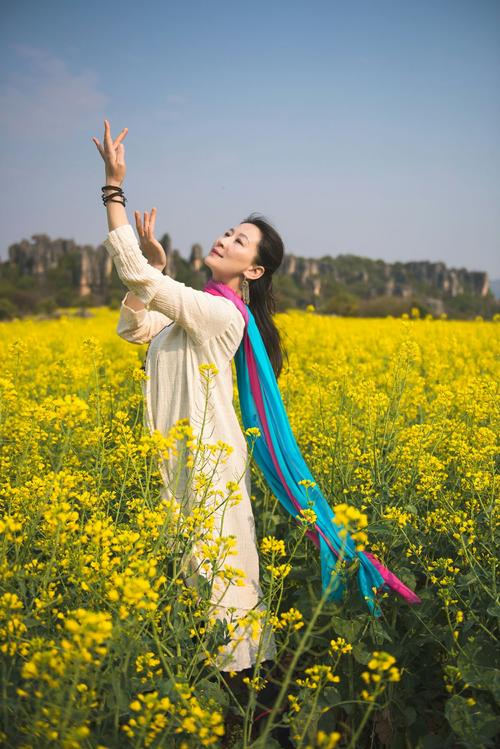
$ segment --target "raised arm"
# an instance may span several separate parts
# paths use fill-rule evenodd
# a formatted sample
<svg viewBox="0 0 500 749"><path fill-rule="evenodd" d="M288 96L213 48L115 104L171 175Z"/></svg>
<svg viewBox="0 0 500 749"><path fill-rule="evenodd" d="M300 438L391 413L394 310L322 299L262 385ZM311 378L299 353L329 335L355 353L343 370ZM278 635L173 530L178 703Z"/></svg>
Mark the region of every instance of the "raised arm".
<svg viewBox="0 0 500 749"><path fill-rule="evenodd" d="M224 334L231 325L241 327L241 314L231 300L194 289L163 274L155 265L154 257L151 265L141 251L141 247L127 216L123 194L119 195L126 171L123 141L129 128L124 128L113 142L109 122L105 119L105 133L103 146L96 138L92 138L105 163L106 193L106 204L109 232L104 244L113 261L122 282L146 305L180 324L195 343L200 344L214 336Z"/></svg>
<svg viewBox="0 0 500 749"><path fill-rule="evenodd" d="M118 274L123 283L151 310L155 310L178 322L196 344L201 344L211 337L223 334L234 317L241 314L230 299L209 294L201 290L197 290L171 278L149 264L142 253L133 228L130 224L124 224L110 231L105 239L104 244L115 265Z"/></svg>

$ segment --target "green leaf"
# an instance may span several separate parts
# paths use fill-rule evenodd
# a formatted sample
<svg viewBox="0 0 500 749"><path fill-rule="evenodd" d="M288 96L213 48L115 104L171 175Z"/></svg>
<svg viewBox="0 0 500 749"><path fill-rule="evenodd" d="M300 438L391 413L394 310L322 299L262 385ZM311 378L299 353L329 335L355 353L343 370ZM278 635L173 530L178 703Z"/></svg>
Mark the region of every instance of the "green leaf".
<svg viewBox="0 0 500 749"><path fill-rule="evenodd" d="M393 640L384 627L377 619L371 623L371 628L373 635L374 641L380 641L387 640L393 643Z"/></svg>
<svg viewBox="0 0 500 749"><path fill-rule="evenodd" d="M500 617L500 603L498 602L494 602L488 606L487 611L488 614L495 617Z"/></svg>
<svg viewBox="0 0 500 749"><path fill-rule="evenodd" d="M318 731L321 730L329 734L338 729L338 715L336 715L336 711L332 710L324 713L320 716L317 726Z"/></svg>
<svg viewBox="0 0 500 749"><path fill-rule="evenodd" d="M410 706L406 706L403 711L405 718L405 723L409 726L413 724L417 718L417 712L414 707Z"/></svg>
<svg viewBox="0 0 500 749"><path fill-rule="evenodd" d="M420 739L417 745L416 749L443 749L444 743L444 739L440 736L428 735Z"/></svg>
<svg viewBox="0 0 500 749"><path fill-rule="evenodd" d="M202 694L206 695L207 700L211 698L215 701L215 703L221 707L228 708L230 700L226 689L221 689L217 684L213 682L208 678L202 678L199 682L197 688Z"/></svg>
<svg viewBox="0 0 500 749"><path fill-rule="evenodd" d="M266 749L282 749L282 745L275 739L272 737L268 736L266 740Z"/></svg>
<svg viewBox="0 0 500 749"><path fill-rule="evenodd" d="M372 523L374 524L369 524L368 529L369 533L375 536L392 536L394 531L392 527L388 524Z"/></svg>
<svg viewBox="0 0 500 749"><path fill-rule="evenodd" d="M500 718L494 715L487 703L478 701L475 705L468 705L467 700L459 695L454 695L447 702L445 708L445 715L453 731L473 749L492 746L491 740L500 729Z"/></svg>
<svg viewBox="0 0 500 749"><path fill-rule="evenodd" d="M364 647L362 643L357 643L353 648L351 652L355 660L362 665L366 665L372 656L370 652Z"/></svg>
<svg viewBox="0 0 500 749"><path fill-rule="evenodd" d="M318 699L318 704L319 708L332 707L337 704L341 700L341 696L337 688L330 686L326 686L323 690Z"/></svg>
<svg viewBox="0 0 500 749"><path fill-rule="evenodd" d="M313 709L311 704L306 704L300 712L294 716L294 723L298 733L302 733L306 728L306 723L308 723L306 735L309 738L313 741L317 731L318 722L322 714L322 708L319 704L319 697L318 702ZM266 743L266 749L269 746Z"/></svg>
<svg viewBox="0 0 500 749"><path fill-rule="evenodd" d="M495 648L488 645L473 642L465 643L464 649L464 653L460 653L457 659L457 666L461 674L463 681L473 687L491 692L497 702L500 703L500 670L491 666L491 664L496 662L497 657Z"/></svg>
<svg viewBox="0 0 500 749"><path fill-rule="evenodd" d="M333 615L331 619L334 632L339 636L343 637L351 644L357 640L360 633L365 624L366 615L362 615L362 619L357 619L345 620L338 616Z"/></svg>

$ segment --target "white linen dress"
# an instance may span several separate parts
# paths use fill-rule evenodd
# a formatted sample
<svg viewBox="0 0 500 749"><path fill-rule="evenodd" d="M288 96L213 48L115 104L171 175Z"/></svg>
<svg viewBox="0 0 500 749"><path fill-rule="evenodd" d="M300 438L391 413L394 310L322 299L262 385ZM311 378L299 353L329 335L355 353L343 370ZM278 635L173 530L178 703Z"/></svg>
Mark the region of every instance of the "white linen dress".
<svg viewBox="0 0 500 749"><path fill-rule="evenodd" d="M221 564L244 570L244 586L224 582L221 589L216 579L211 598L213 616L235 624L232 640L215 655L216 664L224 671L245 669L255 663L260 640L260 660L276 659L276 646L271 625L264 629L259 621L252 627L241 627L236 620L251 611L265 612L259 580L259 562L254 519L250 496L250 469L245 467L248 455L247 443L234 408L232 360L242 340L245 322L241 313L231 300L194 289L161 273L146 261L131 224L124 224L109 232L104 244L124 285L146 305L145 309L136 311L126 305L127 295L122 299L117 334L131 343L140 344L149 343L145 364L147 379L142 383L145 398L144 421L151 432L156 429L165 436L177 420L187 418L197 438L205 444L214 445L219 439L234 448L212 477L214 462L206 466L214 487L221 491L220 497L209 499L213 506L221 505L221 497L228 497L227 481L237 482L242 498L237 504L226 502L215 510L216 535L235 535L235 554L229 554ZM172 479L177 469L172 458L159 464L165 485L170 491L163 496L172 496ZM187 561L186 584L196 586L199 561L194 549ZM219 372L211 378L206 415L207 393L199 369L201 364L214 364ZM187 474L181 471L174 495L180 497L185 487Z"/></svg>

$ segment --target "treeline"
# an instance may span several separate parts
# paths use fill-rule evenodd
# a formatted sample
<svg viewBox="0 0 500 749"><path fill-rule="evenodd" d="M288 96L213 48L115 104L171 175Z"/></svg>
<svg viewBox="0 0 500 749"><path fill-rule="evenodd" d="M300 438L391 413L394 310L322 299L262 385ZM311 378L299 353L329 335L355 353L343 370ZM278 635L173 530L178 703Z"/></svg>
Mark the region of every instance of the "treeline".
<svg viewBox="0 0 500 749"><path fill-rule="evenodd" d="M500 312L500 304L491 291L484 297L469 292L452 296L440 294L434 289L431 297L428 290L415 290L411 295L403 297L385 294L374 295L373 290L366 285L341 283L329 278L323 280L320 294L315 294L308 284L302 286L293 275L276 273L273 279L278 311L282 312L288 309L303 309L312 304L319 314L359 317L381 317L389 315L398 316L417 308L421 316L429 314L437 317L444 313L449 319L472 319L479 315L488 320ZM58 309L98 307L103 305L117 310L126 291L114 268L104 290L81 297L79 291L80 259L76 253L61 257L56 267L49 268L43 277L21 274L17 265L2 262L0 274L0 320L10 320L31 315L47 317L58 316ZM175 267L175 279L200 290L210 277L210 270L204 266L202 270L194 272L187 261L177 255Z"/></svg>

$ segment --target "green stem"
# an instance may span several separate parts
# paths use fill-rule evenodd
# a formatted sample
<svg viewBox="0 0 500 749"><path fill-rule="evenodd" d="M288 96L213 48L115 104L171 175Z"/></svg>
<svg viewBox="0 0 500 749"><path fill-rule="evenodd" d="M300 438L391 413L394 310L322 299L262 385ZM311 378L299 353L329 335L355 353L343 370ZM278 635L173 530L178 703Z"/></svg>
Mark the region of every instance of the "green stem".
<svg viewBox="0 0 500 749"><path fill-rule="evenodd" d="M347 749L359 749L358 739L361 735L364 728L374 708L376 699L380 692L380 687L378 684L373 696L373 700L369 702L369 707L362 719L356 731L352 737L348 746Z"/></svg>
<svg viewBox="0 0 500 749"><path fill-rule="evenodd" d="M309 726L312 720L315 715L315 711L319 697L320 691L319 685L316 690L316 691L312 705L309 710L309 713L305 724L304 729L298 741L298 747L300 748L304 739L305 739Z"/></svg>
<svg viewBox="0 0 500 749"><path fill-rule="evenodd" d="M254 749L265 748L267 738L271 730L272 725L287 691L294 670L307 644L314 627L315 623L319 616L330 592L332 584L337 576L332 574L329 582L323 593L319 602L311 617L304 634L300 641L291 661L275 703L267 719L265 728L262 734L253 745Z"/></svg>

